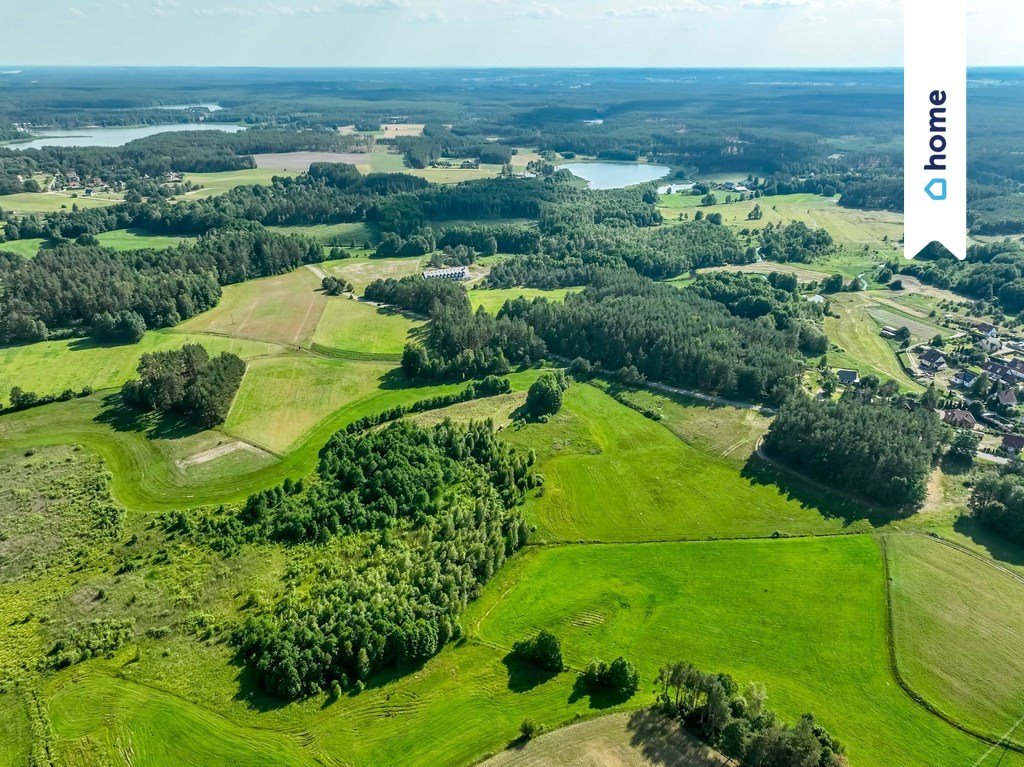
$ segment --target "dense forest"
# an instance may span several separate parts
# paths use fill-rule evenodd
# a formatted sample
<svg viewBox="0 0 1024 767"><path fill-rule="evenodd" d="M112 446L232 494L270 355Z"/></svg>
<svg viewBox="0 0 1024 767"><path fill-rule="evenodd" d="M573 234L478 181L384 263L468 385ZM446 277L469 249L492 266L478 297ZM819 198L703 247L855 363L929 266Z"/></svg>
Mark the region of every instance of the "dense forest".
<svg viewBox="0 0 1024 767"><path fill-rule="evenodd" d="M882 399L873 401L856 396L845 396L837 401L812 400L806 397L792 397L781 409L772 423L764 440L764 447L768 454L786 462L812 477L887 506L911 507L924 501L931 470L948 438L947 430L930 407L923 407L910 411L905 406Z"/></svg>
<svg viewBox="0 0 1024 767"><path fill-rule="evenodd" d="M204 540L227 535L249 540L271 540L286 545L303 542L324 543L338 534L369 535L373 544L351 564L340 560L324 569L307 592L287 596L276 607L250 619L236 634L237 647L268 691L289 698L333 688L359 690L372 673L387 666L407 669L425 660L462 633L458 621L462 608L526 540L528 529L515 508L536 481L531 456L519 454L497 438L489 421L461 425L446 421L428 430L402 421L368 433L337 433L322 451L316 474L255 495L236 513L194 527L181 514L173 518L173 529L188 529Z"/></svg>
<svg viewBox="0 0 1024 767"><path fill-rule="evenodd" d="M782 331L759 320L733 315L723 304L700 297L695 292L653 282L628 271L604 271L582 292L567 296L563 304L540 298L531 301L521 298L506 303L497 318L524 321L553 353L569 359L580 357L601 368L615 371L632 367L649 380L757 401L778 402L795 390L802 365L799 359L800 329L794 326Z"/></svg>
<svg viewBox="0 0 1024 767"><path fill-rule="evenodd" d="M899 272L917 277L926 284L949 289L975 299L994 302L1007 313L1017 313L1024 310L1024 250L1019 243L1008 241L970 246L966 261L959 261L943 248L928 247L917 259L901 265Z"/></svg>

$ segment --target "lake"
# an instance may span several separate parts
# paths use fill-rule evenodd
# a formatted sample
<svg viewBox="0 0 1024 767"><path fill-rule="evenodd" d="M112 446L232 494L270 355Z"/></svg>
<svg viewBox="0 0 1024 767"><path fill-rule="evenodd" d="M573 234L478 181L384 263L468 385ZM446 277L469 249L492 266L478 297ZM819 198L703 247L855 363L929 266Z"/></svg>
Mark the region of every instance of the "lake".
<svg viewBox="0 0 1024 767"><path fill-rule="evenodd" d="M35 149L51 146L93 146L114 147L121 146L131 141L165 132L176 131L218 130L232 133L244 130L245 126L213 123L181 123L177 124L153 125L130 127L97 127L60 130L47 130L37 138L26 142L7 145L10 149Z"/></svg>
<svg viewBox="0 0 1024 767"><path fill-rule="evenodd" d="M593 189L610 189L621 188L654 181L665 177L671 170L668 166L637 163L609 162L572 162L556 166L559 170L564 169L589 182L588 186Z"/></svg>

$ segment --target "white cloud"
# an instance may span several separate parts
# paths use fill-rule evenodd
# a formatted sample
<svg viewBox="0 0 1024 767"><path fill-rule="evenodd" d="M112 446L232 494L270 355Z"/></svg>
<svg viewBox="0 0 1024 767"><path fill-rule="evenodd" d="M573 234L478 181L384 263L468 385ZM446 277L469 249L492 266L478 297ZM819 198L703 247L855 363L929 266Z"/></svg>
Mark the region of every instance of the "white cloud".
<svg viewBox="0 0 1024 767"><path fill-rule="evenodd" d="M741 5L744 7L766 9L793 8L798 8L817 7L822 5L821 0L742 0Z"/></svg>
<svg viewBox="0 0 1024 767"><path fill-rule="evenodd" d="M531 6L518 8L506 14L508 18L513 18L522 19L526 18L533 19L555 19L566 18L565 12L553 5L541 2L534 2Z"/></svg>
<svg viewBox="0 0 1024 767"><path fill-rule="evenodd" d="M676 15L683 15L695 13L710 13L717 10L725 10L720 7L713 7L696 0L682 0L682 2L652 6L638 6L621 9L615 8L608 8L601 15L608 18L638 18L661 17Z"/></svg>
<svg viewBox="0 0 1024 767"><path fill-rule="evenodd" d="M402 21L414 23L442 23L447 20L444 13L436 9L422 12L404 17Z"/></svg>

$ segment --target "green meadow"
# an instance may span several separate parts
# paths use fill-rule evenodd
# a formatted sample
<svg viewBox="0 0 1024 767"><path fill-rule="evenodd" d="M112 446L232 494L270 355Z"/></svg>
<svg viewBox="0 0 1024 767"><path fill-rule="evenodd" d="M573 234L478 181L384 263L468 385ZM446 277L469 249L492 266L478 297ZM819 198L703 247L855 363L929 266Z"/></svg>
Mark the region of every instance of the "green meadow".
<svg viewBox="0 0 1024 767"><path fill-rule="evenodd" d="M871 530L873 522L863 510L839 499L826 498L795 481L777 486L774 472L747 449L727 457L713 455L678 438L666 427L621 404L591 385L575 384L566 392L563 409L546 424L532 424L506 432L508 441L538 454L538 469L546 481L542 491L527 501L526 511L542 541L649 541L669 539L693 539L821 534ZM743 460L743 467L737 472L737 460Z"/></svg>
<svg viewBox="0 0 1024 767"><path fill-rule="evenodd" d="M505 289L478 288L469 290L469 297L474 309L482 307L490 313L496 314L507 301L522 297L528 300L541 297L554 301L562 301L569 292L576 292L579 288L563 288L548 290L533 288L518 287Z"/></svg>
<svg viewBox="0 0 1024 767"><path fill-rule="evenodd" d="M398 361L405 344L422 334L424 323L393 309L375 306L346 296L329 298L312 339L313 346L324 353L355 358L376 359Z"/></svg>
<svg viewBox="0 0 1024 767"><path fill-rule="evenodd" d="M965 553L923 536L889 536L885 540L892 582L894 629L897 662L909 685L949 717L998 740L1024 717L1024 658L1021 653L1021 638L1024 634L1024 578L997 567L992 561ZM1012 740L1024 744L1024 736L1018 730Z"/></svg>

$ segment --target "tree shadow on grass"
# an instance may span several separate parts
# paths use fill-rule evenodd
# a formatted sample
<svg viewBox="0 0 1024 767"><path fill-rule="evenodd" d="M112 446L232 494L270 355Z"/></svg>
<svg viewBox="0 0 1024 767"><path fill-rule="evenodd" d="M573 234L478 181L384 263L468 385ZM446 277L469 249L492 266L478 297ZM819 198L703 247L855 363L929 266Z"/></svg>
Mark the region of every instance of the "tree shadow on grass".
<svg viewBox="0 0 1024 767"><path fill-rule="evenodd" d="M976 544L984 548L993 559L1009 564L1020 566L1024 566L1024 548L1008 540L999 533L988 529L973 518L966 516L960 516L952 526L955 531L969 538Z"/></svg>
<svg viewBox="0 0 1024 767"><path fill-rule="evenodd" d="M575 681L567 702L571 704L585 697L589 697L589 708L596 710L608 709L624 702L629 699L630 695L622 695L601 686L595 687L590 686L583 675L579 675Z"/></svg>
<svg viewBox="0 0 1024 767"><path fill-rule="evenodd" d="M530 663L521 660L513 656L511 652L502 657L502 662L506 667L509 676L508 689L516 693L522 693L527 692L557 676L559 672L540 668Z"/></svg>
<svg viewBox="0 0 1024 767"><path fill-rule="evenodd" d="M140 410L125 404L119 393L111 393L102 398L103 407L99 414L94 418L95 422L104 424L116 431L141 433L150 439L180 439L202 432L202 428L179 414Z"/></svg>
<svg viewBox="0 0 1024 767"><path fill-rule="evenodd" d="M711 767L725 764L726 760L704 745L694 736L687 732L679 723L651 709L644 709L633 712L630 716L626 728L630 735L630 745L639 750L649 764L670 767L685 765L695 767Z"/></svg>
<svg viewBox="0 0 1024 767"><path fill-rule="evenodd" d="M741 472L741 476L754 485L774 485L786 499L798 502L802 508L817 509L825 518L842 520L845 527L859 521L865 521L874 527L880 527L910 515L914 509L886 508L856 498L839 491L826 490L815 486L802 478L766 462L755 453L749 457Z"/></svg>
<svg viewBox="0 0 1024 767"><path fill-rule="evenodd" d="M235 700L243 703L251 710L263 713L278 710L287 706L291 701L267 693L260 685L255 673L244 661L240 655L236 655L230 662L239 669L236 679L238 690L234 696Z"/></svg>

